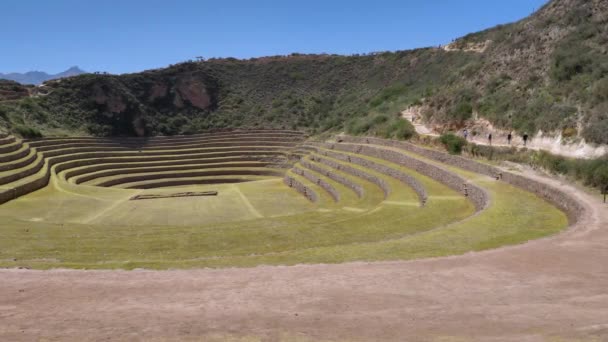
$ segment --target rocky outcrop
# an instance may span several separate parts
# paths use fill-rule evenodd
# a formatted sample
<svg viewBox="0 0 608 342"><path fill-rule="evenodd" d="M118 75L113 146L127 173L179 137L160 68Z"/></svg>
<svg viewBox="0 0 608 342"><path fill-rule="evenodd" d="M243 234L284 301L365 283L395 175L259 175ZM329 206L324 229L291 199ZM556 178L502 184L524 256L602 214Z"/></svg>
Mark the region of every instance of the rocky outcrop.
<svg viewBox="0 0 608 342"><path fill-rule="evenodd" d="M179 108L183 108L186 100L191 106L204 110L210 109L212 102L211 97L208 92L205 84L201 80L190 75L179 79L175 87L176 99L173 103ZM179 97L179 103L176 101Z"/></svg>

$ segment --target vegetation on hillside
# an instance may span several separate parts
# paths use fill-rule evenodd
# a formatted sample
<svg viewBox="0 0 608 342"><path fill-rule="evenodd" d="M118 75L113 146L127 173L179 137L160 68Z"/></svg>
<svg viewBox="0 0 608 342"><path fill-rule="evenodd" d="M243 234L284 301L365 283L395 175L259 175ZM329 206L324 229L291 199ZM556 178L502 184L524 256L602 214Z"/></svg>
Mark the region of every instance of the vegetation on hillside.
<svg viewBox="0 0 608 342"><path fill-rule="evenodd" d="M545 170L551 173L566 176L570 178L581 182L587 186L593 187L601 191L608 191L608 156L595 159L583 159L571 158L555 155L545 151L487 146L469 143L463 148L463 152L470 156L483 158L495 161L509 161L527 165Z"/></svg>
<svg viewBox="0 0 608 342"><path fill-rule="evenodd" d="M431 100L431 108L427 114L432 121L444 122L449 120L464 121L476 113L498 127L523 133L533 133L539 130L546 132L560 132L566 138L582 137L591 142L608 144L608 37L608 3L600 0L553 0L532 16L514 24L500 26L464 37L454 42L453 47L462 49L488 41L486 50L459 72L452 83L440 89Z"/></svg>
<svg viewBox="0 0 608 342"><path fill-rule="evenodd" d="M314 133L334 131L407 139L414 134L413 128L400 117L400 112L412 105L422 105L425 120L447 129L462 127L470 120L479 117L486 118L497 127L532 134L537 131L561 133L569 139L583 138L590 142L608 144L608 3L600 0L553 0L536 13L519 22L468 35L450 44L450 49L432 48L351 56L298 54L242 60L232 58L180 63L167 68L126 75L84 75L47 83L43 88L48 95L0 103L0 125L14 129L19 125L38 129L44 133L58 130L96 135L159 135L186 134L202 130L230 127L263 127L301 129Z"/></svg>

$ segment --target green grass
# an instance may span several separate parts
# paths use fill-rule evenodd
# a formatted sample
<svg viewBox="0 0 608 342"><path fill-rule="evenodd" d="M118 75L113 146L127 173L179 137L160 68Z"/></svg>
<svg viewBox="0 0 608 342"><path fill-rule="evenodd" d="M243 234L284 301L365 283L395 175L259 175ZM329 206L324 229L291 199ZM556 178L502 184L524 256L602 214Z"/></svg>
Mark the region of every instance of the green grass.
<svg viewBox="0 0 608 342"><path fill-rule="evenodd" d="M44 269L59 267L84 268L147 268L158 269L200 267L252 266L262 264L333 263L361 260L398 260L450 255L514 244L557 233L567 226L566 215L536 196L504 183L454 168L449 168L487 190L493 200L490 207L474 216L474 206L458 193L423 175L389 162L358 155L414 175L425 187L429 195L427 206L420 208L415 192L396 179L365 169L385 180L391 186L391 194L385 200L383 191L374 184L339 171L334 171L360 184L365 189L365 196L360 198L349 188L322 176L340 192L341 201L337 203L320 187L299 176L293 175L320 195L320 203L313 204L296 192L286 187L279 178L244 183L147 190L111 189L72 184L55 175L48 187L0 206L0 235L0 266L7 267L21 266ZM127 201L133 194L211 190L219 190L219 197L182 198L141 201Z"/></svg>

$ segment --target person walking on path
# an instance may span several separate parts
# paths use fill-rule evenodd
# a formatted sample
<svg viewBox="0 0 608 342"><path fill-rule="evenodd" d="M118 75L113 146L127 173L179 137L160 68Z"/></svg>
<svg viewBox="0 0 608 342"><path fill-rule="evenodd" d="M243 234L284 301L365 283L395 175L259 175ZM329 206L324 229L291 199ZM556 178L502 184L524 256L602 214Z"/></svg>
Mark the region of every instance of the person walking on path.
<svg viewBox="0 0 608 342"><path fill-rule="evenodd" d="M490 147L492 144L492 133L489 133L488 136L488 140Z"/></svg>
<svg viewBox="0 0 608 342"><path fill-rule="evenodd" d="M507 136L508 144L509 145L511 145L512 139L512 132L509 132Z"/></svg>
<svg viewBox="0 0 608 342"><path fill-rule="evenodd" d="M469 130L465 129L463 131L463 136L465 140L468 140L468 131Z"/></svg>
<svg viewBox="0 0 608 342"><path fill-rule="evenodd" d="M523 137L524 147L528 145L527 144L528 137L527 133L524 133Z"/></svg>

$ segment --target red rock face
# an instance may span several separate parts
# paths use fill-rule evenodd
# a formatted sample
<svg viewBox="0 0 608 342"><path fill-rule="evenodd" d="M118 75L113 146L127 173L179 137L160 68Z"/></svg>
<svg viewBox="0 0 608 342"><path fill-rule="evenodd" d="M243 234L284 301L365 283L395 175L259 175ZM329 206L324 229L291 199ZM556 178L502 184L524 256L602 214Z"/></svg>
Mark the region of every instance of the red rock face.
<svg viewBox="0 0 608 342"><path fill-rule="evenodd" d="M0 101L11 100L17 100L26 97L30 96L30 93L34 88L23 86L17 83L13 82L0 82Z"/></svg>
<svg viewBox="0 0 608 342"><path fill-rule="evenodd" d="M188 101L191 105L200 109L206 109L210 107L211 103L211 98L207 92L205 84L199 80L189 76L188 78L180 79L176 86L177 93L173 103L180 109L183 105L183 101ZM179 95L180 99L176 99Z"/></svg>
<svg viewBox="0 0 608 342"><path fill-rule="evenodd" d="M162 83L155 83L151 88L149 94L148 101L152 102L160 98L164 98L168 93L168 87L166 84Z"/></svg>
<svg viewBox="0 0 608 342"><path fill-rule="evenodd" d="M125 111L127 107L123 101L121 97L112 94L108 94L98 86L94 86L94 93L93 98L95 102L100 105L105 105L110 113L121 113Z"/></svg>
<svg viewBox="0 0 608 342"><path fill-rule="evenodd" d="M145 127L144 120L140 117L138 117L132 122L134 131L137 136L141 137L145 135Z"/></svg>

